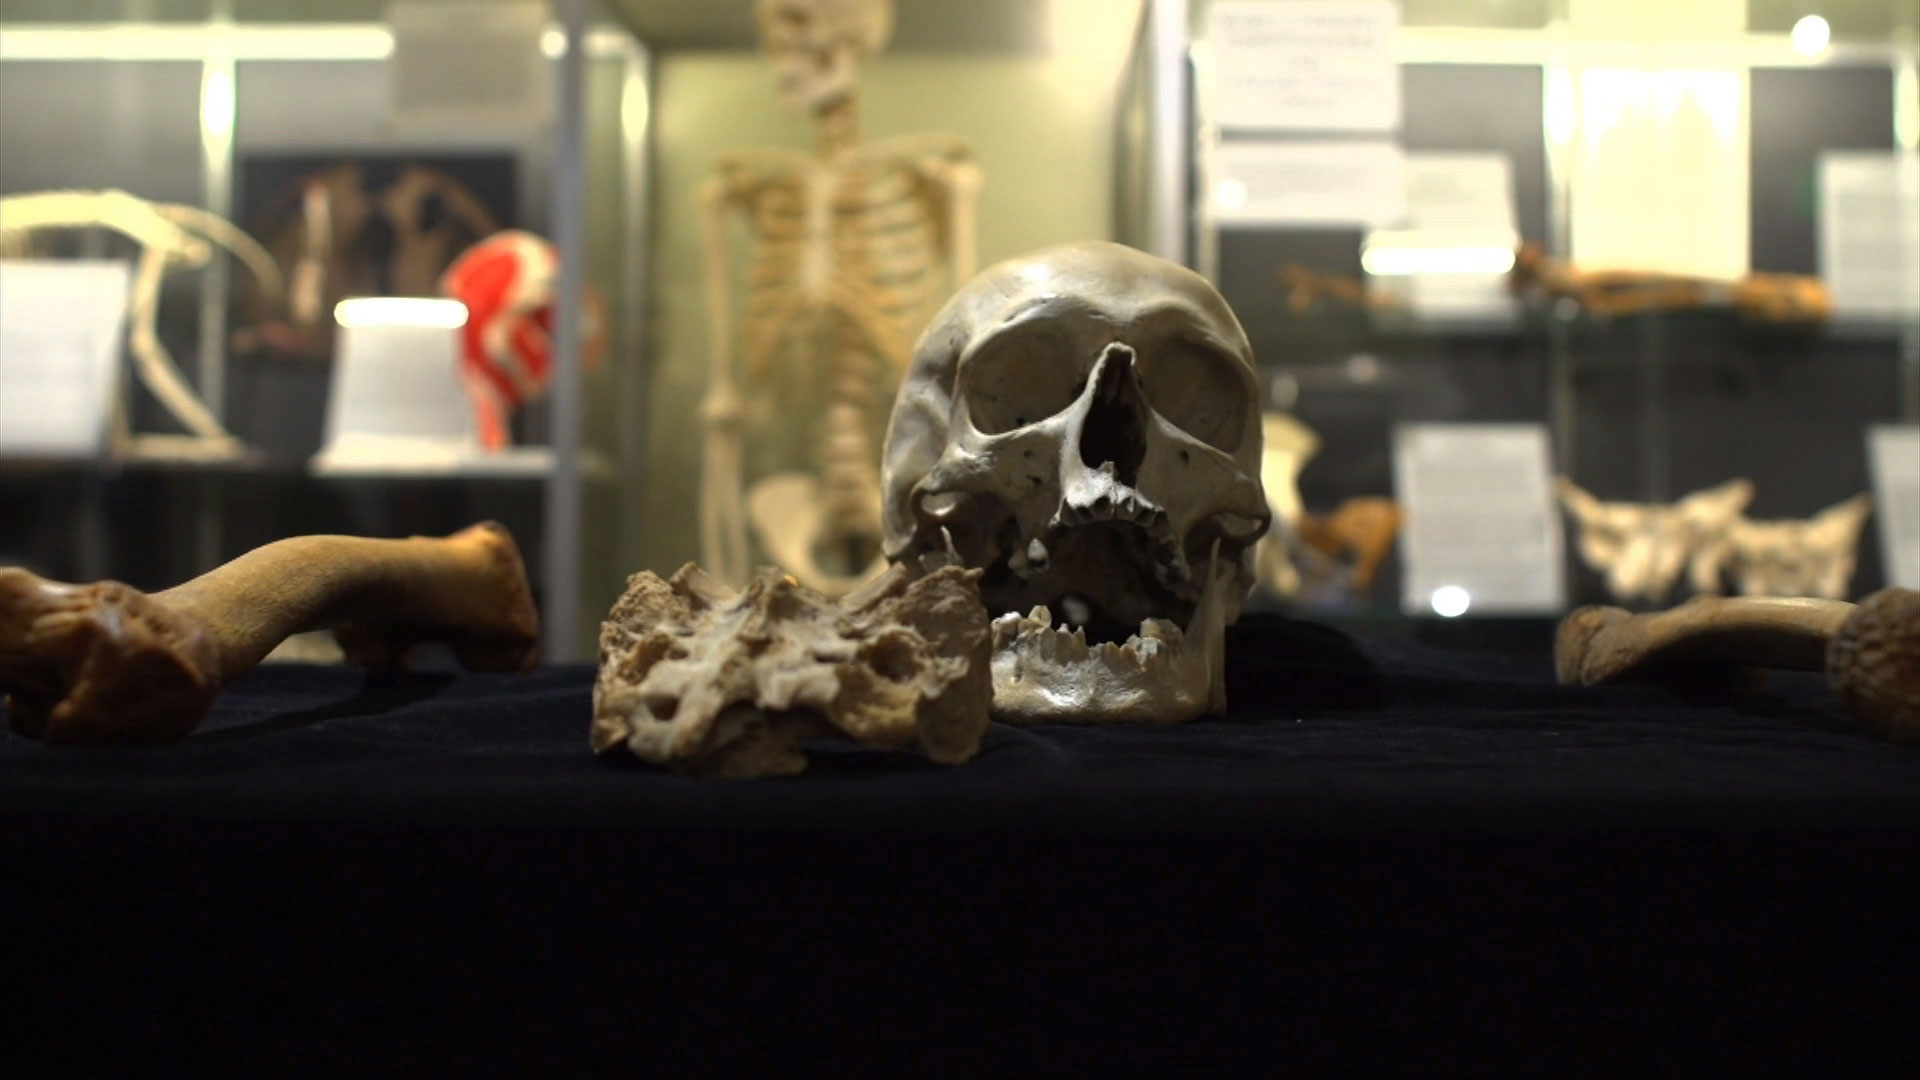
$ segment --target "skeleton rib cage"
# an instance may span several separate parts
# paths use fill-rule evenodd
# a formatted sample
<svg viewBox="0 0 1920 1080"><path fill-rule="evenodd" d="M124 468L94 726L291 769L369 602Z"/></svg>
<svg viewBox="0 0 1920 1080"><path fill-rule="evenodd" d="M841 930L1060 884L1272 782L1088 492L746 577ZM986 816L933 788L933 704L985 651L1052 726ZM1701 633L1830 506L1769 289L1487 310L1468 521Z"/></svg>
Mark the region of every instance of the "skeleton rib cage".
<svg viewBox="0 0 1920 1080"><path fill-rule="evenodd" d="M825 407L817 454L822 538L829 543L864 537L877 542L879 530L878 455L871 428L909 358L918 333L949 287L947 268L952 254L950 178L954 169L970 167L970 153L959 140L941 136L908 136L869 145L826 159L784 150L734 152L721 158L719 178L727 207L744 218L750 242L738 333L740 371L749 394L772 385L776 376L823 388Z"/></svg>

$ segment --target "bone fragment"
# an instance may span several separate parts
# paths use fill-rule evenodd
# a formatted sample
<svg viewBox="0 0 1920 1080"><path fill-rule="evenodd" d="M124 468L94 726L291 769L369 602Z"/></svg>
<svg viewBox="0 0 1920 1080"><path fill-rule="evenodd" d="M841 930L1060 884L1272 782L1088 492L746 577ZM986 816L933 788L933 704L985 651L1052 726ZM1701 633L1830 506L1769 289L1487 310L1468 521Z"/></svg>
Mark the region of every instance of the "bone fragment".
<svg viewBox="0 0 1920 1080"><path fill-rule="evenodd" d="M989 627L978 589L979 571L946 566L916 577L917 568L901 563L837 602L772 569L763 569L738 593L691 564L664 580L650 572L635 573L602 627L590 744L598 754L623 749L639 759L690 775L741 778L797 774L808 764L799 739L834 735L870 746L918 749L934 762L956 764L972 758L990 721Z"/></svg>
<svg viewBox="0 0 1920 1080"><path fill-rule="evenodd" d="M517 546L502 526L484 522L445 538L373 539L328 535L298 537L268 544L176 588L148 595L116 581L71 585L47 581L19 568L0 568L0 690L6 691L9 721L18 733L50 743L155 742L183 738L201 723L222 684L251 669L289 635L310 629L332 628L349 664L372 667L398 666L414 646L430 641L447 641L462 664L476 670L520 671L538 662L538 617Z"/></svg>
<svg viewBox="0 0 1920 1080"><path fill-rule="evenodd" d="M1882 733L1903 738L1920 738L1920 592L1894 588L1875 593L1857 605L1828 599L1701 596L1668 611L1635 615L1619 608L1592 606L1575 610L1560 624L1555 647L1556 675L1562 683L1587 686L1626 681L1661 681L1735 668L1823 671L1845 710Z"/></svg>

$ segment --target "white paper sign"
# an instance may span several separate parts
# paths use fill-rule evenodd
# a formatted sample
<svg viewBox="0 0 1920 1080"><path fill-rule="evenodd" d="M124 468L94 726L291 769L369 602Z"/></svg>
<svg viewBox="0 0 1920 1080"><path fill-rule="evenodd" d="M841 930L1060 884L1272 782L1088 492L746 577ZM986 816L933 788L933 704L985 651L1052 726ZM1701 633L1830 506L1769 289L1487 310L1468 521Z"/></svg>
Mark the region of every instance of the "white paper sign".
<svg viewBox="0 0 1920 1080"><path fill-rule="evenodd" d="M1895 152L1829 152L1821 155L1818 166L1819 274L1831 291L1837 313L1871 317L1886 317L1920 311L1920 177L1910 159L1905 162Z"/></svg>
<svg viewBox="0 0 1920 1080"><path fill-rule="evenodd" d="M339 326L336 336L336 364L327 413L327 458L364 458L369 448L387 456L410 441L423 456L431 446L446 454L476 444L476 426L472 407L458 376L458 328L450 325L441 310L457 301L399 299L397 303L414 306L420 312L418 322L403 314L364 324Z"/></svg>
<svg viewBox="0 0 1920 1080"><path fill-rule="evenodd" d="M1889 585L1920 590L1920 426L1875 426L1868 431L1869 455L1875 493L1875 511L1881 534L1883 558Z"/></svg>
<svg viewBox="0 0 1920 1080"><path fill-rule="evenodd" d="M1390 0L1220 0L1208 8L1211 119L1224 128L1268 130L1391 132L1402 122L1400 76L1393 49L1399 21L1398 5Z"/></svg>
<svg viewBox="0 0 1920 1080"><path fill-rule="evenodd" d="M1500 152L1474 153L1447 153L1419 152L1405 154L1405 173L1407 192L1407 228L1453 232L1487 231L1500 236L1513 232L1517 228L1512 161L1508 155Z"/></svg>
<svg viewBox="0 0 1920 1080"><path fill-rule="evenodd" d="M0 451L17 454L92 456L104 450L119 382L122 334L128 306L131 271L124 262L97 260L7 260L0 263Z"/></svg>
<svg viewBox="0 0 1920 1080"><path fill-rule="evenodd" d="M1746 70L1645 70L1594 67L1580 73L1577 135L1571 166L1571 258L1585 270L1625 269L1725 279L1739 278L1749 271L1751 150Z"/></svg>
<svg viewBox="0 0 1920 1080"><path fill-rule="evenodd" d="M1374 295L1393 300L1419 317L1435 319L1512 320L1518 311L1507 282L1518 237L1511 159L1502 153L1410 153L1405 156L1407 213L1403 228L1370 232L1363 244L1363 261Z"/></svg>
<svg viewBox="0 0 1920 1080"><path fill-rule="evenodd" d="M1395 490L1408 515L1401 546L1406 570L1401 604L1408 613L1477 614L1559 613L1565 605L1563 551L1559 520L1552 501L1547 431L1540 424L1408 424L1394 430Z"/></svg>
<svg viewBox="0 0 1920 1080"><path fill-rule="evenodd" d="M1383 140L1356 141L1274 142L1235 142L1218 145L1213 152L1214 216L1219 224L1245 226L1335 226L1364 227L1390 224L1406 215L1405 155L1395 143Z"/></svg>

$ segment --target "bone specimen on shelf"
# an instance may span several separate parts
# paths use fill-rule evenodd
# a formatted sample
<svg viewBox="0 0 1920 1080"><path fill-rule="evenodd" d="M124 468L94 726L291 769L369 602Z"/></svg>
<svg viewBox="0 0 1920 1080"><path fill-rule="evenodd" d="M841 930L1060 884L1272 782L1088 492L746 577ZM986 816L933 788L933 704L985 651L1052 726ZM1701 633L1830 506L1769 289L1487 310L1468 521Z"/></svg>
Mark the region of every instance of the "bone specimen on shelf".
<svg viewBox="0 0 1920 1080"><path fill-rule="evenodd" d="M1322 311L1404 311L1404 304L1390 296L1375 295L1369 291L1365 282L1353 277L1318 271L1297 263L1288 263L1275 274L1275 282L1285 296L1288 310L1297 316Z"/></svg>
<svg viewBox="0 0 1920 1080"><path fill-rule="evenodd" d="M1050 248L991 267L955 294L922 337L893 409L883 467L887 556L906 561L950 546L962 564L982 571L982 597L994 621L994 706L996 714L1016 722L1182 721L1224 708L1222 634L1237 617L1253 579L1254 548L1272 518L1261 483L1262 429L1252 350L1232 310L1205 279L1176 264L1113 243L1091 242Z"/></svg>
<svg viewBox="0 0 1920 1080"><path fill-rule="evenodd" d="M1265 495L1274 520L1268 532L1258 543L1255 556L1256 578L1267 590L1282 598L1298 594L1301 582L1290 548L1304 510L1297 483L1300 472L1319 450L1320 438L1312 429L1288 413L1274 411L1262 415L1263 445L1260 471Z"/></svg>
<svg viewBox="0 0 1920 1080"><path fill-rule="evenodd" d="M948 565L928 572L903 562L837 602L768 567L738 593L690 564L665 581L648 571L634 574L601 628L599 669L593 696L592 746L598 754L623 749L642 760L688 774L737 778L797 774L808 764L799 739L830 734L881 748L917 748L936 763L956 764L972 758L989 723L988 619L978 597L978 572Z"/></svg>
<svg viewBox="0 0 1920 1080"><path fill-rule="evenodd" d="M282 277L272 257L245 232L214 214L191 206L148 202L119 190L56 190L0 196L0 250L26 250L36 232L101 228L120 233L140 245L129 304L128 344L139 380L190 436L187 440L130 433L127 401L115 402L114 435L124 448L140 446L184 456L231 456L239 445L192 388L159 338L157 324L162 285L169 269L194 269L207 265L216 247L230 252L255 275L264 294L277 298L282 293Z"/></svg>
<svg viewBox="0 0 1920 1080"><path fill-rule="evenodd" d="M981 176L968 147L956 138L924 134L862 144L858 133L856 83L859 63L884 44L893 26L891 0L759 0L757 14L762 41L783 98L813 119L817 153L762 148L725 154L700 193L706 266L709 383L701 411L706 430L699 505L700 561L717 578L738 585L749 566L748 525L765 553L801 581L828 594L843 594L882 568L878 451L879 421L921 329L947 289L973 275L975 203ZM778 471L742 494L747 403L742 381L759 387L779 379L825 398L814 414L816 471ZM735 309L729 217L738 217L749 235L744 304Z"/></svg>
<svg viewBox="0 0 1920 1080"><path fill-rule="evenodd" d="M1862 493L1803 520L1758 521L1736 517L1722 540L1723 566L1739 593L1756 596L1846 598L1855 569L1860 533L1872 509L1872 498Z"/></svg>
<svg viewBox="0 0 1920 1080"><path fill-rule="evenodd" d="M1562 502L1578 526L1577 548L1585 564L1604 575L1609 592L1618 602L1665 602L1685 569L1694 590L1717 593L1725 554L1724 537L1753 496L1753 484L1741 478L1693 493L1671 504L1604 502L1562 477L1557 488Z"/></svg>
<svg viewBox="0 0 1920 1080"><path fill-rule="evenodd" d="M44 580L19 568L0 568L0 689L7 693L7 714L14 731L49 743L154 742L183 738L202 722L221 685L253 668L291 634L331 628L348 663L371 667L398 667L417 644L446 642L463 665L477 670L508 671L530 668L539 658L538 619L518 548L503 527L485 522L445 538L373 539L339 536L303 536L268 544L176 588L148 595L113 580L73 586Z"/></svg>
<svg viewBox="0 0 1920 1080"><path fill-rule="evenodd" d="M1873 594L1857 605L1823 598L1734 597L1699 596L1671 610L1636 615L1619 608L1595 606L1575 610L1561 623L1556 640L1556 672L1561 683L1589 686L1628 681L1698 681L1704 675L1771 669L1823 671L1845 711L1881 733L1904 739L1920 738L1920 591L1892 588Z"/></svg>
<svg viewBox="0 0 1920 1080"><path fill-rule="evenodd" d="M1391 497L1359 496L1345 500L1328 515L1305 514L1300 521L1297 533L1302 543L1329 557L1351 566L1349 582L1354 594L1362 598L1369 593L1380 567L1391 552L1405 518L1403 509Z"/></svg>
<svg viewBox="0 0 1920 1080"><path fill-rule="evenodd" d="M1751 273L1730 282L1647 271L1615 270L1584 271L1567 262L1548 257L1536 244L1525 244L1517 251L1509 285L1516 295L1570 300L1597 316L1628 316L1647 312L1725 307L1757 321L1780 323L1820 322L1832 316L1832 295L1818 279L1799 274Z"/></svg>

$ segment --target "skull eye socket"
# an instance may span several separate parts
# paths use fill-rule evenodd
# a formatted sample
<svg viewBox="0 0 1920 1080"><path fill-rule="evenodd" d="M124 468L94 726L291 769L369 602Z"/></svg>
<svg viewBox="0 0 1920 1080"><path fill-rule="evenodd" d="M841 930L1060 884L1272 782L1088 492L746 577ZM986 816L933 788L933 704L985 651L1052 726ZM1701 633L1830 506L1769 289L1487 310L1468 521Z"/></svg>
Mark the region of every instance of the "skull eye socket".
<svg viewBox="0 0 1920 1080"><path fill-rule="evenodd" d="M990 343L968 360L963 376L969 418L976 429L986 435L1004 434L1049 418L1065 410L1080 396L1087 372L1075 361L1076 352L1065 338L1040 328L1001 337Z"/></svg>
<svg viewBox="0 0 1920 1080"><path fill-rule="evenodd" d="M1146 352L1142 374L1145 391L1155 412L1193 438L1230 454L1238 448L1247 422L1247 390L1241 373L1227 360L1209 351L1175 347Z"/></svg>

